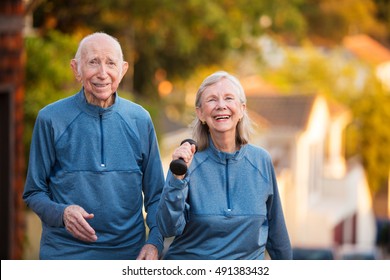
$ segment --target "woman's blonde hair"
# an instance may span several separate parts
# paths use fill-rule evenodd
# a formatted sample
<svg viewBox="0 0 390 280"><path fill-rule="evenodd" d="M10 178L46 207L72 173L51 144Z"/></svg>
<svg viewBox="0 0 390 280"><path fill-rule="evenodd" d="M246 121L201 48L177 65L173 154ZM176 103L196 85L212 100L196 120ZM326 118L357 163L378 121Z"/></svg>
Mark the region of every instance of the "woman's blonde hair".
<svg viewBox="0 0 390 280"><path fill-rule="evenodd" d="M201 107L201 100L203 92L209 87L215 84L219 81L223 79L227 79L235 86L238 97L241 104L246 104L246 97L242 86L239 80L234 76L224 71L217 71L204 79L199 88L196 95L195 105L196 109ZM200 150L206 149L209 145L209 130L208 125L201 122L197 116L196 116L192 124L193 129L192 134L193 139L197 142L198 148ZM248 115L246 110L244 110L242 119L238 122L236 132L236 144L239 146L246 144L249 142L250 135L253 130L253 124L251 120Z"/></svg>

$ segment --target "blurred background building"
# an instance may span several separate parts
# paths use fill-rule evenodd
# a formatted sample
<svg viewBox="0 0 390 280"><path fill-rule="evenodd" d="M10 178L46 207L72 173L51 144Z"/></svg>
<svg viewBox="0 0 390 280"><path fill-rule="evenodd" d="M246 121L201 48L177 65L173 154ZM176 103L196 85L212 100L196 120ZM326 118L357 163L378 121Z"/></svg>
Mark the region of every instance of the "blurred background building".
<svg viewBox="0 0 390 280"><path fill-rule="evenodd" d="M0 253L1 259L19 259L23 257L24 231L24 205L21 197L24 185L24 160L23 137L23 110L24 88L24 74L25 62L23 33L24 23L24 6L22 1L7 1L0 4L0 159L0 214L1 218L0 227Z"/></svg>

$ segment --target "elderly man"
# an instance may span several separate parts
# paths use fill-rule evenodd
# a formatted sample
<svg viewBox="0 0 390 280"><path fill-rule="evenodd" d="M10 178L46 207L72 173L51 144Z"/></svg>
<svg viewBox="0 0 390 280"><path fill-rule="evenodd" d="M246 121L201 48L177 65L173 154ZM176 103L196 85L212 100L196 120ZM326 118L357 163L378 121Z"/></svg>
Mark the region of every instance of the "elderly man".
<svg viewBox="0 0 390 280"><path fill-rule="evenodd" d="M85 37L80 43L75 57L70 63L76 78L82 85L82 89L76 94L47 106L39 112L33 132L28 170L23 197L26 203L42 220L42 233L40 247L40 259L157 259L163 248L163 239L156 226L156 212L164 181L164 176L154 127L148 112L139 105L118 96L117 89L128 68L128 63L124 61L121 47L116 39L104 33L95 33ZM143 213L143 205L147 213L146 222L150 231L147 239Z"/></svg>

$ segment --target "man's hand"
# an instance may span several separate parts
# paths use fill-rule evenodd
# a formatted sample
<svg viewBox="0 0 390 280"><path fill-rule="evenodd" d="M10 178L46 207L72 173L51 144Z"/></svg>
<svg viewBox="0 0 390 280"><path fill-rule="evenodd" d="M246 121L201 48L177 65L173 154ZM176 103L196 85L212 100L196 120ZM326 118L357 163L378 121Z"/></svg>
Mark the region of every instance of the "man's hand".
<svg viewBox="0 0 390 280"><path fill-rule="evenodd" d="M145 244L141 250L137 258L137 260L158 260L158 250L155 245L149 244Z"/></svg>
<svg viewBox="0 0 390 280"><path fill-rule="evenodd" d="M95 231L89 224L86 220L94 218L94 214L90 214L86 212L83 208L77 205L71 205L65 208L63 217L64 223L66 230L76 238L86 242L96 242L97 238Z"/></svg>

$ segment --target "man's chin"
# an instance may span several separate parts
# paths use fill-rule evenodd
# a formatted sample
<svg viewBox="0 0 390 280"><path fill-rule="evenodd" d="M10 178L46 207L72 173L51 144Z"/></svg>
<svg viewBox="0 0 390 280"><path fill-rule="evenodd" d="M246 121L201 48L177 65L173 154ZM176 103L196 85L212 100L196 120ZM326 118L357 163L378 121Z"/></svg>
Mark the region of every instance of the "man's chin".
<svg viewBox="0 0 390 280"><path fill-rule="evenodd" d="M98 105L102 105L102 103L110 103L108 104L104 104L107 106L111 105L113 103L113 99L111 103L110 100L115 92L113 93L111 93L111 91L99 91L94 90L93 92L89 92L85 91L85 95L88 102L88 103Z"/></svg>

